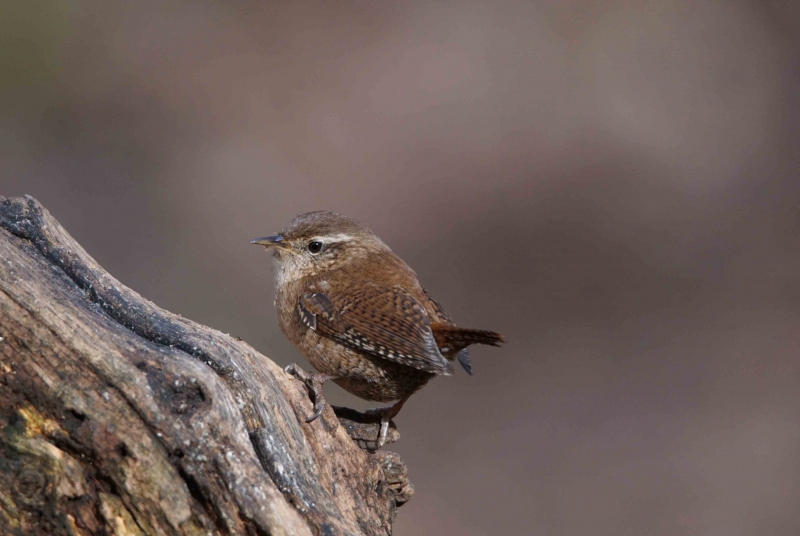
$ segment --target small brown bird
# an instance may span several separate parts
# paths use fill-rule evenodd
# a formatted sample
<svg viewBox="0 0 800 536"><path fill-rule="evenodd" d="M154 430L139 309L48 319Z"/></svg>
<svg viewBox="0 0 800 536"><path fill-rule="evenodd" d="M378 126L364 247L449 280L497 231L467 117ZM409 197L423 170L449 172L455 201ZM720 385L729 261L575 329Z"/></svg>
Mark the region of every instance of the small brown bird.
<svg viewBox="0 0 800 536"><path fill-rule="evenodd" d="M503 342L503 337L496 332L458 328L435 300L420 286L415 272L362 223L332 212L320 211L296 216L280 234L251 241L274 251L276 294L275 306L281 330L319 373L306 373L294 363L285 369L304 382L315 400L315 412L306 420L311 423L326 407L321 385L330 379L349 392L367 400L383 402L397 401L394 405L376 410L381 414L381 428L377 443L379 449L385 441L389 422L400 410L407 399L436 375L453 375L452 360L456 358L469 375L472 371L467 346L477 343L496 346Z"/></svg>

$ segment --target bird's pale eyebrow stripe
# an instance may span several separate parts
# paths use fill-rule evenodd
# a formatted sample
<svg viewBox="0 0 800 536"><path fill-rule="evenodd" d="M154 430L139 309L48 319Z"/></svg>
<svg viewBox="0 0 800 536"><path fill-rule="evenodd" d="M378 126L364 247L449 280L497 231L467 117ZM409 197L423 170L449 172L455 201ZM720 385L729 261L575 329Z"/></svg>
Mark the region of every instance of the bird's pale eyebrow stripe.
<svg viewBox="0 0 800 536"><path fill-rule="evenodd" d="M313 241L320 241L329 243L344 242L355 240L353 236L345 233L337 233L337 234L318 236L311 239Z"/></svg>

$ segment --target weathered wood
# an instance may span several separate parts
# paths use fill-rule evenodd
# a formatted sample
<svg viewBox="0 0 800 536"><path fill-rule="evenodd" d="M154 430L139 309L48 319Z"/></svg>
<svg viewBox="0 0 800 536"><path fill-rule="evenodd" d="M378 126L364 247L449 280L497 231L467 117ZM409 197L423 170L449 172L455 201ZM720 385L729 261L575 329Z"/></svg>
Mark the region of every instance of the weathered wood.
<svg viewBox="0 0 800 536"><path fill-rule="evenodd" d="M390 534L395 509L413 493L402 462L395 453L362 451L350 436L364 444L377 435L377 425L365 415L338 408L344 427L330 407L312 425L302 422L312 407L304 386L246 343L158 308L107 274L33 197L0 199L0 519L2 534L86 535L91 534L297 534Z"/></svg>

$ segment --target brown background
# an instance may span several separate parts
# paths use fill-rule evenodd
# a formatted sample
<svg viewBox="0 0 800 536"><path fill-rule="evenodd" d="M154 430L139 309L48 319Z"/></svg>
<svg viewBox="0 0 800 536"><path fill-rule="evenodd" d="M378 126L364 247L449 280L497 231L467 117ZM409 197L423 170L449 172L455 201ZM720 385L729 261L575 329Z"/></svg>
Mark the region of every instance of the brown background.
<svg viewBox="0 0 800 536"><path fill-rule="evenodd" d="M0 7L0 194L37 196L103 266L141 294L168 309L243 338L283 365L301 358L275 327L270 260L248 240L275 231L300 211L331 208L364 221L416 270L424 284L461 325L502 331L510 342L502 349L475 349L476 375L438 379L410 400L397 420L403 436L396 448L409 465L417 495L398 515L396 535L562 534L569 535L795 535L800 533L800 255L798 240L800 185L800 10L794 1L560 0L473 2L289 2L185 0L107 1L10 0ZM330 385L330 400L369 408Z"/></svg>

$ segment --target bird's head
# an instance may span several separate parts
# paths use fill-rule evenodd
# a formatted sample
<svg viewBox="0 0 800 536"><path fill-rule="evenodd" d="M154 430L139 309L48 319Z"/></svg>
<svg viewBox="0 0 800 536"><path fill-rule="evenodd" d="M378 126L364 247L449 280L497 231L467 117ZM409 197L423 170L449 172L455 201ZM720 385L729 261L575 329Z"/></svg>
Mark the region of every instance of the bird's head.
<svg viewBox="0 0 800 536"><path fill-rule="evenodd" d="M279 234L255 239L250 243L261 245L275 253L276 277L280 280L289 281L304 277L312 277L341 266L375 252L390 251L388 247L366 226L352 219L333 212L317 211L296 216Z"/></svg>

